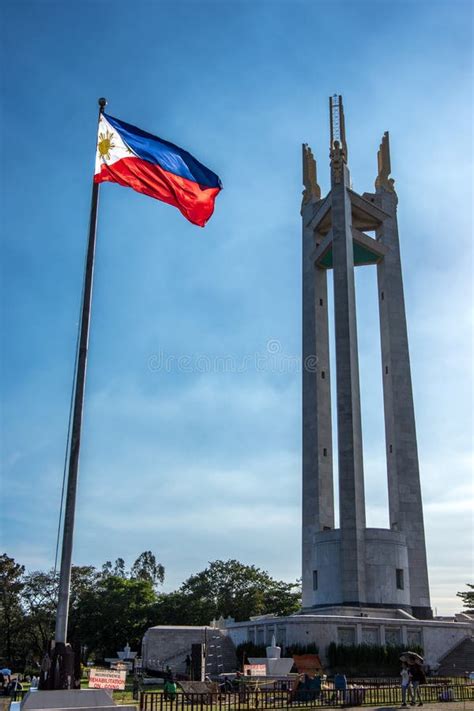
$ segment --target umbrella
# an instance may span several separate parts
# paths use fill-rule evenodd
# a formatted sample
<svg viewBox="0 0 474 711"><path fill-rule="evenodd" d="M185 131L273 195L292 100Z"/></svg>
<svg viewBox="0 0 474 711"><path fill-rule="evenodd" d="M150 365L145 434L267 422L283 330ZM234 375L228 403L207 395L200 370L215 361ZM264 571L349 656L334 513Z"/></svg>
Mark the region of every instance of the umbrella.
<svg viewBox="0 0 474 711"><path fill-rule="evenodd" d="M422 656L415 652L411 651L406 651L400 656L400 660L403 662L407 662L412 664L414 663L418 664L422 664L424 660Z"/></svg>
<svg viewBox="0 0 474 711"><path fill-rule="evenodd" d="M0 668L0 673L6 676L10 676L12 673L12 671L10 669L6 668L2 668L1 670Z"/></svg>

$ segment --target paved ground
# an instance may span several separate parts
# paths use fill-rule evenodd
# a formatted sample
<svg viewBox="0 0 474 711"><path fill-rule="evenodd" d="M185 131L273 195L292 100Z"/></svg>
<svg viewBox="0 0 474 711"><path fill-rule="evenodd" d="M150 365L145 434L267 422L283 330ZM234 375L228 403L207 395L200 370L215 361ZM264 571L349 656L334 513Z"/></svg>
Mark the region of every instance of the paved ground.
<svg viewBox="0 0 474 711"><path fill-rule="evenodd" d="M457 702L448 702L444 703L440 702L426 703L422 707L424 711L474 711L474 701L459 701ZM377 706L375 707L352 707L365 711L400 711L400 706ZM410 707L408 708L418 709L418 707Z"/></svg>
<svg viewBox="0 0 474 711"><path fill-rule="evenodd" d="M468 701L446 702L447 703L438 702L426 703L422 706L423 711L474 711L474 701L470 700ZM356 707L344 707L347 709L353 709L359 711L401 711L400 706L386 706L364 707L358 706ZM10 703L10 699L4 699L0 697L0 711L8 711ZM418 707L411 707L410 705L409 710L418 711ZM331 707L324 707L330 711ZM340 706L332 708L341 708ZM312 711L317 711L317 709L313 709ZM320 711L324 711L323 707ZM120 709L120 704L117 708Z"/></svg>

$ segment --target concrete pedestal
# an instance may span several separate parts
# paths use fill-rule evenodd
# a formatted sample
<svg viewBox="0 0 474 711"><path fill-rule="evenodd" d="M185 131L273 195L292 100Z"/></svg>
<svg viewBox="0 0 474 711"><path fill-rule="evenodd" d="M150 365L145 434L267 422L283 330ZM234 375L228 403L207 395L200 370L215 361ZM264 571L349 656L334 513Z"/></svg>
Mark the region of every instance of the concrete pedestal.
<svg viewBox="0 0 474 711"><path fill-rule="evenodd" d="M36 709L44 710L49 709L57 711L74 708L76 711L80 711L95 708L115 710L117 706L113 700L112 696L107 691L100 689L82 689L78 690L60 690L48 691L50 690L30 692L26 695L20 706L21 711L32 711ZM120 705L120 711L136 711L135 705Z"/></svg>

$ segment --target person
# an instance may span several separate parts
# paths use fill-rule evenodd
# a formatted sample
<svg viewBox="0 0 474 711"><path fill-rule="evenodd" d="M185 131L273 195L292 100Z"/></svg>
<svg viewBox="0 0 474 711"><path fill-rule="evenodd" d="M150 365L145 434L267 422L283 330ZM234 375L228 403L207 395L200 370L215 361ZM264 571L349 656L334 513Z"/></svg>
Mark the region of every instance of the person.
<svg viewBox="0 0 474 711"><path fill-rule="evenodd" d="M11 682L11 672L8 671L10 670L4 669L2 673L3 681L3 695L8 697L9 693L9 689Z"/></svg>
<svg viewBox="0 0 474 711"><path fill-rule="evenodd" d="M304 674L300 674L295 691L295 693L293 697L295 701L300 701L307 702L309 697L308 689L309 683L309 679L308 675Z"/></svg>
<svg viewBox="0 0 474 711"><path fill-rule="evenodd" d="M19 677L13 677L7 687L7 695L11 697L14 702L17 698L17 693L22 691L23 687L18 678Z"/></svg>
<svg viewBox="0 0 474 711"><path fill-rule="evenodd" d="M426 684L426 677L423 669L421 664L414 664L410 665L410 675L411 681L413 685L413 697L412 704L413 706L418 698L418 706L423 706L423 702L421 696L420 685Z"/></svg>
<svg viewBox="0 0 474 711"><path fill-rule="evenodd" d="M400 673L401 679L402 702L401 707L407 707L407 691L410 697L410 701L413 701L413 693L408 666L406 663L402 663L402 668Z"/></svg>
<svg viewBox="0 0 474 711"><path fill-rule="evenodd" d="M140 689L139 678L137 674L135 674L133 678L132 689L132 698L135 700L139 700L139 693Z"/></svg>
<svg viewBox="0 0 474 711"><path fill-rule="evenodd" d="M185 663L185 670L187 675L190 675L191 671L191 658L189 654L186 656Z"/></svg>
<svg viewBox="0 0 474 711"><path fill-rule="evenodd" d="M345 703L347 687L347 680L345 675L341 672L336 672L334 679L334 685L336 701L341 699L342 703Z"/></svg>
<svg viewBox="0 0 474 711"><path fill-rule="evenodd" d="M169 700L173 701L175 699L177 691L177 687L172 675L165 681L164 688L164 696L165 700Z"/></svg>
<svg viewBox="0 0 474 711"><path fill-rule="evenodd" d="M228 692L232 690L232 686L230 681L227 675L224 675L221 682L219 686L220 691L224 693Z"/></svg>
<svg viewBox="0 0 474 711"><path fill-rule="evenodd" d="M312 689L313 693L312 698L317 699L322 699L322 677L319 675L317 675L312 679L310 687Z"/></svg>

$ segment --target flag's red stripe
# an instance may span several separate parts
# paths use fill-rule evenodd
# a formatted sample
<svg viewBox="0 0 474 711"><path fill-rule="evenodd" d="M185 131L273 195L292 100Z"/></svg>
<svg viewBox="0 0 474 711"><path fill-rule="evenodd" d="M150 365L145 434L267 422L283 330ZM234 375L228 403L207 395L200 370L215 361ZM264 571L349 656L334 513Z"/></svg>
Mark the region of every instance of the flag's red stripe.
<svg viewBox="0 0 474 711"><path fill-rule="evenodd" d="M197 225L203 227L211 216L213 212L215 199L221 188L210 188L202 186L190 180L166 171L159 166L135 157L127 157L109 165L102 164L100 173L94 175L94 182L114 182L126 187L130 187L139 192L177 207L188 220Z"/></svg>

